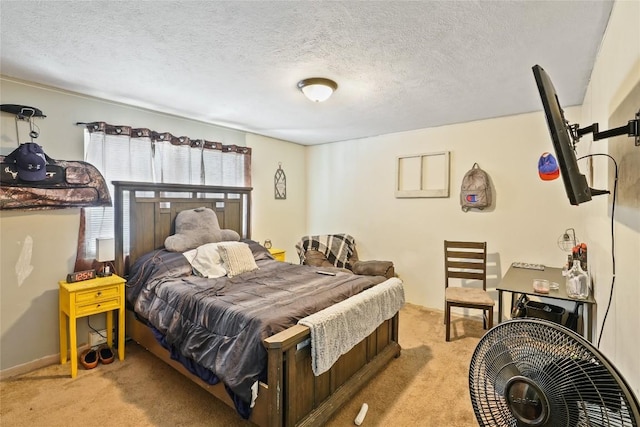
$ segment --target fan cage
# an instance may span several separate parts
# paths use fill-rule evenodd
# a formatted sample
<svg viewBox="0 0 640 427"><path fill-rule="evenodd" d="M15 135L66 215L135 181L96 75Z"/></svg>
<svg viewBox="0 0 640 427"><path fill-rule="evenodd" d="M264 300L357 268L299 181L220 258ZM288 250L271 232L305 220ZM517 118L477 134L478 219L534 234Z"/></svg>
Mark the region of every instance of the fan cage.
<svg viewBox="0 0 640 427"><path fill-rule="evenodd" d="M478 423L482 426L510 426L517 427L530 425L553 426L638 426L640 422L640 411L638 402L626 382L609 361L590 343L569 329L557 324L540 319L527 318L507 321L498 325L486 333L477 346L470 364L469 381L471 399ZM537 423L518 420L504 395L506 384L517 375L527 378L536 384L546 397L548 417Z"/></svg>

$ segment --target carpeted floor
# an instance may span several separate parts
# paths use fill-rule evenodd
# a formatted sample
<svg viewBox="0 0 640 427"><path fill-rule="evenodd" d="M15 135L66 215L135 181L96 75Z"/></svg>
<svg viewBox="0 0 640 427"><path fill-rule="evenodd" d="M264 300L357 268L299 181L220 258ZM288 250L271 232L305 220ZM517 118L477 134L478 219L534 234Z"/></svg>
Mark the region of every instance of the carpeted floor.
<svg viewBox="0 0 640 427"><path fill-rule="evenodd" d="M125 360L86 371L80 365L77 379L71 379L69 365L54 365L0 382L0 424L4 427L39 426L66 426L70 427L91 425L112 426L251 426L251 423L241 420L234 410L219 402L195 384L178 373L133 342L128 342ZM394 360L331 419L327 426L333 427L353 425L353 421L363 402L370 406L362 426L476 426L468 389L468 371L470 359L483 332L481 322L458 318L454 319L451 343L444 342L443 312L428 310L419 306L407 304L400 313L400 332L401 356Z"/></svg>

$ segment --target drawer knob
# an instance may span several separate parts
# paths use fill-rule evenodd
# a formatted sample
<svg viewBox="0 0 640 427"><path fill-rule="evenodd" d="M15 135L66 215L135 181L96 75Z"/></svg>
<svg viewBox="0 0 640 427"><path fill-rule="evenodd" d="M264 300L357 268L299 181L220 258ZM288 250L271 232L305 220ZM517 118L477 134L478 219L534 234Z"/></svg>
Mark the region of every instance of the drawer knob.
<svg viewBox="0 0 640 427"><path fill-rule="evenodd" d="M102 293L100 290L98 293L97 291L97 296L101 296L102 294Z"/></svg>
<svg viewBox="0 0 640 427"><path fill-rule="evenodd" d="M97 304L98 309L101 305L102 304Z"/></svg>

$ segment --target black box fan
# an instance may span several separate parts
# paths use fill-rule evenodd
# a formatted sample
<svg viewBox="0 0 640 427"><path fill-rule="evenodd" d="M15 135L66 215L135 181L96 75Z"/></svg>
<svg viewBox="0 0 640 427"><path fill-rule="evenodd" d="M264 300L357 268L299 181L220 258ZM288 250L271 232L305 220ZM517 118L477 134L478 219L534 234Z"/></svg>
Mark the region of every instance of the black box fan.
<svg viewBox="0 0 640 427"><path fill-rule="evenodd" d="M522 427L526 426L563 427L600 426L640 426L640 406L631 389L613 365L590 343L568 328L546 320L533 318L520 318L501 323L486 333L477 346L471 360L469 375L470 394L473 408L479 425L488 427L505 426Z"/></svg>

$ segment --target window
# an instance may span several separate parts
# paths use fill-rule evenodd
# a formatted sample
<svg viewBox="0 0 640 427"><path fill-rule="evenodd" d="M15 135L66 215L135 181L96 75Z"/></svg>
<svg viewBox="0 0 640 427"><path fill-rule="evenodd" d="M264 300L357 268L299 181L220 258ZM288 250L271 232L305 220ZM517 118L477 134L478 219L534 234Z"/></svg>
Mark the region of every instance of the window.
<svg viewBox="0 0 640 427"><path fill-rule="evenodd" d="M236 186L250 186L251 148L243 147L202 140L193 140L187 137L176 137L168 133L160 133L147 129L136 129L126 126L115 126L102 122L86 123L84 143L85 161L92 164L102 173L113 197L113 188L112 181L133 181L167 183ZM85 209L84 249L79 251L78 258L95 259L96 237L112 237L114 228L114 216L112 207L99 207Z"/></svg>

